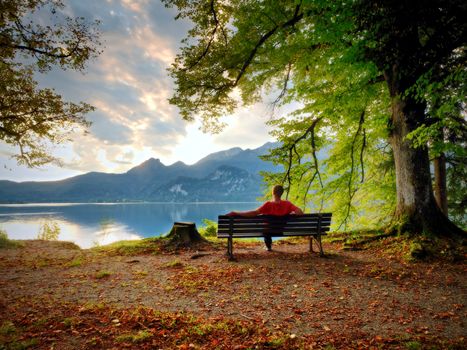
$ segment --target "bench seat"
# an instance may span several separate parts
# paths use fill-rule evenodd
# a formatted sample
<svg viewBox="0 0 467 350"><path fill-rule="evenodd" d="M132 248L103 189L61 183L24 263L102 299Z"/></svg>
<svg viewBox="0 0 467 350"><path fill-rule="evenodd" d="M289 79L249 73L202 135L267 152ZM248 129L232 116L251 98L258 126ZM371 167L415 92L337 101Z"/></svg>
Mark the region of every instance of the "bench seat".
<svg viewBox="0 0 467 350"><path fill-rule="evenodd" d="M228 239L227 253L230 259L233 259L233 238L248 238L263 237L267 236L272 237L310 236L310 251L313 251L312 239L317 242L321 255L324 255L321 240L321 236L326 235L330 228L332 213L315 213L311 214L280 216L273 216L263 215L252 217L232 216L220 215L218 218L218 226L217 237Z"/></svg>

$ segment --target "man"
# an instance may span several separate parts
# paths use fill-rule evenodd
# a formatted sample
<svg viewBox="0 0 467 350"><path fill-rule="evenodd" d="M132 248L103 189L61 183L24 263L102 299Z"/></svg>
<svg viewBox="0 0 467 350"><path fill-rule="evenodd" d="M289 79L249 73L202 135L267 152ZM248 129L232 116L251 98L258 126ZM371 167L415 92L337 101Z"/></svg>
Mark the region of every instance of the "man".
<svg viewBox="0 0 467 350"><path fill-rule="evenodd" d="M237 216L252 217L260 215L264 215L283 216L292 214L295 215L300 215L304 214L302 210L298 207L293 204L289 201L281 200L281 197L284 191L283 186L279 185L275 185L272 190L273 199L266 202L258 208L256 210L239 212L233 211L227 214L229 216ZM272 251L272 239L269 235L264 237L266 247L268 251Z"/></svg>

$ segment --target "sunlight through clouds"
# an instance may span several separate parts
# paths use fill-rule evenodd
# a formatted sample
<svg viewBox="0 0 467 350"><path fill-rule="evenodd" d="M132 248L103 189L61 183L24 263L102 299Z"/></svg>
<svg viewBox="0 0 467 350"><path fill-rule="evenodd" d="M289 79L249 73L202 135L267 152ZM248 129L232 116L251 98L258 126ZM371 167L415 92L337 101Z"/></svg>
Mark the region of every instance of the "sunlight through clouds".
<svg viewBox="0 0 467 350"><path fill-rule="evenodd" d="M143 7L141 6L146 6L148 2L147 0L122 0L122 5L127 8L135 12L143 12Z"/></svg>
<svg viewBox="0 0 467 350"><path fill-rule="evenodd" d="M255 148L271 139L264 124L267 120L265 109L258 105L241 109L233 116L222 118L229 124L223 133L216 135L203 134L199 130L199 122L189 124L182 120L176 107L169 104L168 100L173 94L174 84L166 72L179 50L180 42L191 26L184 20L174 21L175 11L167 8L158 1L114 0L101 1L85 0L71 0L66 2L65 12L73 16L82 16L91 21L97 19L101 21L102 39L104 43L103 52L97 59L89 63L84 75L77 72L54 69L46 74L39 74L37 78L41 86L53 88L67 100L75 102L85 101L95 106L97 110L86 117L92 123L87 136L77 133L72 142L61 151L56 151L63 159L64 168L58 173L74 175L78 172L100 171L105 172L124 172L152 157L159 158L167 165L179 160L189 163L193 163L210 153L232 147ZM0 143L0 162L11 167L12 171L0 170L0 179L32 180L39 175L38 171L19 167L6 155L7 149ZM52 179L57 169L52 165L44 168L50 170ZM43 179L43 173L38 177Z"/></svg>

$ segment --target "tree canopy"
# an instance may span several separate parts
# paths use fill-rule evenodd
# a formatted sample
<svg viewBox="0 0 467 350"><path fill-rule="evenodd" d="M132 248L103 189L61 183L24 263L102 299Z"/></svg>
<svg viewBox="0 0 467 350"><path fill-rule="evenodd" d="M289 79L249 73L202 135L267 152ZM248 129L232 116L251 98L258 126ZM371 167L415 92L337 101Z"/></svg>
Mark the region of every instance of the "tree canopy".
<svg viewBox="0 0 467 350"><path fill-rule="evenodd" d="M94 108L88 104L67 102L52 89L40 89L34 77L34 72L45 73L55 66L65 69L84 70L86 62L99 54L99 34L97 28L98 22L89 23L83 18L71 18L65 14L62 0L0 0L0 139L7 144L18 148L15 158L21 163L31 166L38 166L54 160L47 147L51 144L58 144L68 139L70 131L80 127L87 127L89 124L83 116ZM36 17L39 13L41 20Z"/></svg>
<svg viewBox="0 0 467 350"><path fill-rule="evenodd" d="M220 126L219 117L233 111L240 103L249 104L260 100L266 93L275 94L274 103L280 105L296 102L300 105L292 114L273 118L274 134L283 146L273 150L268 158L285 166L282 174L264 174L268 182L282 182L289 186L289 195L314 209L333 210L343 228L355 223L358 216L364 226L397 220L401 229L417 233L428 232L445 233L459 231L440 212L434 201L428 155L446 151L464 157L465 114L466 48L465 2L456 0L419 2L393 1L325 1L319 0L297 1L199 1L165 0L167 6L178 6L180 17L189 18L194 24L170 71L176 82L177 89L170 102L178 106L184 119L201 118L206 129L216 131Z"/></svg>

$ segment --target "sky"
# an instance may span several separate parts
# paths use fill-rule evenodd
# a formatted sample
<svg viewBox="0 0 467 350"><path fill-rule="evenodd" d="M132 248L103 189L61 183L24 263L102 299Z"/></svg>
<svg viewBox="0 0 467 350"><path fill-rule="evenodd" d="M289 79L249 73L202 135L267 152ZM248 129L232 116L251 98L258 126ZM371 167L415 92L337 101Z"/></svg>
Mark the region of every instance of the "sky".
<svg viewBox="0 0 467 350"><path fill-rule="evenodd" d="M49 165L33 169L18 165L11 156L16 150L0 142L0 179L16 181L37 181L56 180L92 171L119 173L124 172L152 157L158 158L167 166L179 160L191 165L210 153L235 147L256 148L269 141L273 141L266 123L270 116L271 109L267 102L238 109L234 114L224 118L228 126L218 135L205 134L199 130L199 122L188 123L181 118L176 107L169 104L168 99L173 95L174 83L168 75L167 69L173 61L190 26L189 22L174 19L177 9L168 9L157 0L66 0L65 13L71 16L82 16L91 21L97 19L101 21L100 29L103 52L98 58L88 63L85 72L53 70L44 74L36 74L41 88L52 88L66 100L73 102L85 101L96 107L96 111L89 113L86 118L93 123L87 135L77 134L71 143L53 147L50 152L62 160L62 166Z"/></svg>

